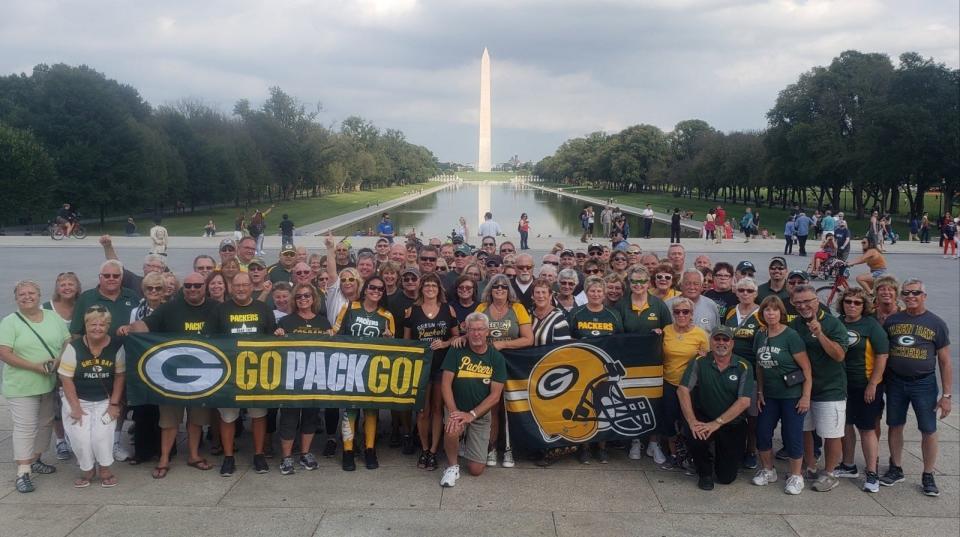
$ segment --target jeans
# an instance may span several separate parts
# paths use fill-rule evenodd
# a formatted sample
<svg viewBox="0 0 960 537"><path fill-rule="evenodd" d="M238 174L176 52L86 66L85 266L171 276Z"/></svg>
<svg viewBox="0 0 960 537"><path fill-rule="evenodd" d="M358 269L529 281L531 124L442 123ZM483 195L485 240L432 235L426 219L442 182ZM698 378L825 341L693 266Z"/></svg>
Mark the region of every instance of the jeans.
<svg viewBox="0 0 960 537"><path fill-rule="evenodd" d="M671 227L670 243L680 243L680 229Z"/></svg>
<svg viewBox="0 0 960 537"><path fill-rule="evenodd" d="M930 240L929 228L927 227L923 227L920 231L920 242L928 243Z"/></svg>
<svg viewBox="0 0 960 537"><path fill-rule="evenodd" d="M644 227L643 234L644 238L650 239L651 231L653 220L652 218L645 218L643 222Z"/></svg>
<svg viewBox="0 0 960 537"><path fill-rule="evenodd" d="M528 242L527 243L528 239L529 232L527 231L521 231L519 232L520 236L520 248L523 249L529 249Z"/></svg>
<svg viewBox="0 0 960 537"><path fill-rule="evenodd" d="M281 235L281 241L283 246L288 245L294 245L294 240L292 235Z"/></svg>
<svg viewBox="0 0 960 537"><path fill-rule="evenodd" d="M937 429L937 421L936 412L939 390L936 374L932 373L923 378L915 379L906 379L888 371L884 377L884 382L886 394L887 412L886 422L889 427L902 426L906 423L907 407L912 405L917 421L919 430L923 433L934 433Z"/></svg>
<svg viewBox="0 0 960 537"><path fill-rule="evenodd" d="M808 235L798 235L799 247L799 256L807 256L805 247Z"/></svg>
<svg viewBox="0 0 960 537"><path fill-rule="evenodd" d="M256 254L261 257L264 253L263 250L264 236L262 233L256 237Z"/></svg>
<svg viewBox="0 0 960 537"><path fill-rule="evenodd" d="M793 250L793 236L791 235L785 237L784 255L792 254Z"/></svg>
<svg viewBox="0 0 960 537"><path fill-rule="evenodd" d="M796 405L799 399L777 399L767 398L757 420L757 450L762 451L772 450L773 433L778 421L781 426L781 434L783 438L784 444L790 458L799 460L803 455L803 425L804 417L796 411Z"/></svg>

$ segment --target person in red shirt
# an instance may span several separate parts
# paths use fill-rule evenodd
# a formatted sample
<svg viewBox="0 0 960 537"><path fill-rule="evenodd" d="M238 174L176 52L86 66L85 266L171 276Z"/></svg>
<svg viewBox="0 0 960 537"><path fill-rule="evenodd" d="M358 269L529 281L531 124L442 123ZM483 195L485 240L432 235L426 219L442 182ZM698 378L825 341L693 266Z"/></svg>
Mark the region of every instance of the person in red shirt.
<svg viewBox="0 0 960 537"><path fill-rule="evenodd" d="M718 231L715 235L716 235L715 241L717 244L721 243L724 236L724 226L726 214L725 210L719 205L718 205L716 209L715 216L715 224Z"/></svg>

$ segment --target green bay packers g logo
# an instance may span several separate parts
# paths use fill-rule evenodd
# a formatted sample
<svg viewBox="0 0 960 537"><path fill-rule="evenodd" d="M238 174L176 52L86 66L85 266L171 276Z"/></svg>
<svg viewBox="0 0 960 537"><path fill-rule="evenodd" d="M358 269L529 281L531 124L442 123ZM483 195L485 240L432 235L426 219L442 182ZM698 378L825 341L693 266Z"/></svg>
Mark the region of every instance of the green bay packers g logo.
<svg viewBox="0 0 960 537"><path fill-rule="evenodd" d="M217 391L231 376L231 365L226 356L216 347L199 341L186 341L181 340L162 343L151 348L144 354L138 365L138 373L143 381L156 392L170 398L183 399L195 399L207 396Z"/></svg>

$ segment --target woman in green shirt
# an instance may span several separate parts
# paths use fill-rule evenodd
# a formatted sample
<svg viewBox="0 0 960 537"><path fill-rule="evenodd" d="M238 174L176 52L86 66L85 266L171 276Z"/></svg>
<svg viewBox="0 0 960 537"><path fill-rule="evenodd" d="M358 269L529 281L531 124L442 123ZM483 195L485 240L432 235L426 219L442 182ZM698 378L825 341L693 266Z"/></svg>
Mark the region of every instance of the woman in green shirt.
<svg viewBox="0 0 960 537"><path fill-rule="evenodd" d="M760 455L761 465L752 481L756 485L761 486L777 481L777 474L773 464L772 443L773 433L778 421L789 457L790 474L786 483L785 492L794 495L801 493L804 486L801 470L803 451L803 415L809 410L812 387L812 372L804 343L797 332L786 325L787 313L783 303L776 295L765 298L760 307L760 316L766 326L755 335L754 348L757 376L759 413L757 428L757 446Z"/></svg>
<svg viewBox="0 0 960 537"><path fill-rule="evenodd" d="M11 412L13 425L12 439L14 460L17 464L16 490L22 493L32 492L34 488L30 473L47 474L55 472L56 468L41 461L40 456L49 445L55 409L54 396L56 361L70 337L65 323L54 311L40 309L40 286L34 281L20 281L15 286L14 293L18 311L6 316L0 323L0 359L6 366L3 371L2 390Z"/></svg>

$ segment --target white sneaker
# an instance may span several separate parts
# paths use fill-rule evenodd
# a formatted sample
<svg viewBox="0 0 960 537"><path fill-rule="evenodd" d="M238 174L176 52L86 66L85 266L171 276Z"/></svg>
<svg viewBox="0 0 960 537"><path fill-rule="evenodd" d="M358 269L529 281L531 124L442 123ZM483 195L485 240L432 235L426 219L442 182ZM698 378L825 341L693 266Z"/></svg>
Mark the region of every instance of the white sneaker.
<svg viewBox="0 0 960 537"><path fill-rule="evenodd" d="M497 453L496 449L488 450L488 457L487 455L486 465L489 467L496 467L498 463Z"/></svg>
<svg viewBox="0 0 960 537"><path fill-rule="evenodd" d="M459 465L454 465L447 467L442 476L439 484L443 487L454 487L456 483L460 476Z"/></svg>
<svg viewBox="0 0 960 537"><path fill-rule="evenodd" d="M803 491L804 487L804 481L802 477L798 475L790 475L787 480L784 490L785 493L791 495L799 495Z"/></svg>
<svg viewBox="0 0 960 537"><path fill-rule="evenodd" d="M130 457L130 453L126 448L122 446L120 442L115 441L113 447L113 455L115 460L121 462L128 460Z"/></svg>
<svg viewBox="0 0 960 537"><path fill-rule="evenodd" d="M756 471L755 475L752 479L752 484L759 486L764 486L770 483L776 482L778 478L777 472L775 468L769 470L761 467Z"/></svg>
<svg viewBox="0 0 960 537"><path fill-rule="evenodd" d="M505 468L511 468L515 466L515 462L512 453L512 449L506 449L503 454L502 466ZM488 461L489 464L489 458Z"/></svg>
<svg viewBox="0 0 960 537"><path fill-rule="evenodd" d="M640 460L642 457L642 450L641 441L638 439L633 439L628 454L628 458L632 460Z"/></svg>
<svg viewBox="0 0 960 537"><path fill-rule="evenodd" d="M660 446L658 442L650 441L648 444L646 452L647 456L652 457L657 465L662 465L666 463L667 459Z"/></svg>

